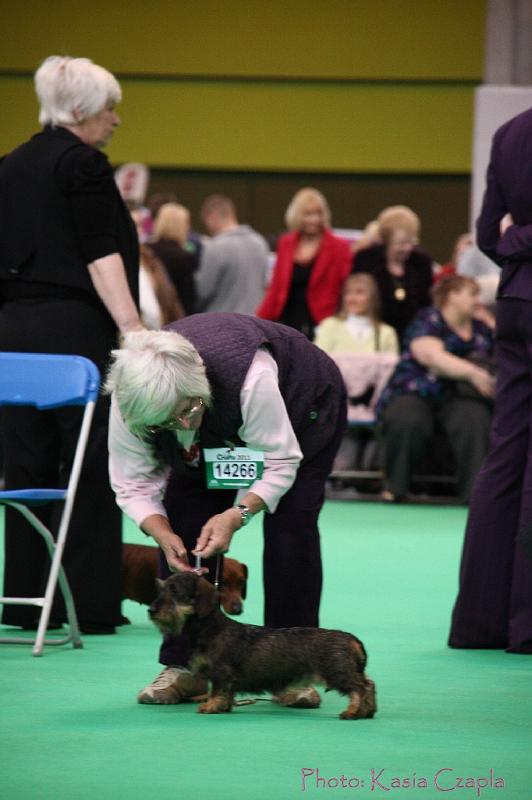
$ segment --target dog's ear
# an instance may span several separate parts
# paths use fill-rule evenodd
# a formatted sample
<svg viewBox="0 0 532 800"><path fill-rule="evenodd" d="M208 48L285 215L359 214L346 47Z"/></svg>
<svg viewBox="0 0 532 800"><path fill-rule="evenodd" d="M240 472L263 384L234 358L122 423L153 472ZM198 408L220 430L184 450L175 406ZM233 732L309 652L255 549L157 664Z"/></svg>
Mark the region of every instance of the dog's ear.
<svg viewBox="0 0 532 800"><path fill-rule="evenodd" d="M155 578L155 585L157 592L160 592L164 586L165 582L165 581L158 578Z"/></svg>
<svg viewBox="0 0 532 800"><path fill-rule="evenodd" d="M242 599L246 599L247 591L248 569L247 565L241 563L244 580L244 582L241 593Z"/></svg>
<svg viewBox="0 0 532 800"><path fill-rule="evenodd" d="M200 577L197 583L197 589L195 607L196 613L200 618L206 616L219 606L219 599L218 594L212 584L204 578Z"/></svg>

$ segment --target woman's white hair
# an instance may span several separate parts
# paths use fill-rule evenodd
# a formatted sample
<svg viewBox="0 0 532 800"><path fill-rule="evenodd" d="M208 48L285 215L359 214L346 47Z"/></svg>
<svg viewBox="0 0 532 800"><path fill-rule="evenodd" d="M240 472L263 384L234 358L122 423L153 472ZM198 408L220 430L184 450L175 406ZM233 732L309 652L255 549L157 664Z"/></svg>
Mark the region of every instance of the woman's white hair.
<svg viewBox="0 0 532 800"><path fill-rule="evenodd" d="M120 85L114 76L104 68L95 64L88 58L72 58L64 56L50 56L40 66L35 74L35 88L40 104L39 122L43 125L75 125L80 123L103 110L106 106L120 102L122 95Z"/></svg>
<svg viewBox="0 0 532 800"><path fill-rule="evenodd" d="M112 352L113 359L107 378L105 388L107 393L114 393L126 425L134 434L143 435L149 426L156 426L169 420L177 407L184 399L200 397L208 407L211 403L211 391L203 361L192 343L180 334L170 331L138 331L125 335L123 347Z"/></svg>

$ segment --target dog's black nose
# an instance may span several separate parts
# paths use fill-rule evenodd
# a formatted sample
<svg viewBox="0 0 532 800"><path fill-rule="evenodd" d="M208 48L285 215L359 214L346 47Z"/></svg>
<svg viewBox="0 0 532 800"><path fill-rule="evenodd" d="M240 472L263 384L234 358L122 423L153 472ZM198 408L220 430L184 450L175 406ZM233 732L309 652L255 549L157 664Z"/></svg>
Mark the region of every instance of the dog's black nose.
<svg viewBox="0 0 532 800"><path fill-rule="evenodd" d="M241 603L232 603L230 607L230 613L233 615L238 615L242 614L243 610L243 607Z"/></svg>

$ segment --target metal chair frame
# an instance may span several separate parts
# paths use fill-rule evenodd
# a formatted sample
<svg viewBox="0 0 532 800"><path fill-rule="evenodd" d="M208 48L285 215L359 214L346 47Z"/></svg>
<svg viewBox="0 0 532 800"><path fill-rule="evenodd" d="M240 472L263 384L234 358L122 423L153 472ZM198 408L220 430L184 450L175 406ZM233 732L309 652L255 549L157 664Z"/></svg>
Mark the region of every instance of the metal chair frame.
<svg viewBox="0 0 532 800"><path fill-rule="evenodd" d="M97 367L88 359L80 356L24 353L0 353L0 406L33 406L40 410L76 405L85 406L68 483L67 489L26 489L0 491L0 504L14 509L21 514L45 542L51 561L44 597L0 597L0 604L32 605L41 608L36 637L0 637L0 644L33 644L33 656L42 656L44 645L60 645L72 642L74 648L82 648L82 643L73 598L62 562L72 511L100 384L100 376ZM64 597L69 633L59 638L47 638L46 633L56 586ZM29 507L55 501L64 502L56 539Z"/></svg>

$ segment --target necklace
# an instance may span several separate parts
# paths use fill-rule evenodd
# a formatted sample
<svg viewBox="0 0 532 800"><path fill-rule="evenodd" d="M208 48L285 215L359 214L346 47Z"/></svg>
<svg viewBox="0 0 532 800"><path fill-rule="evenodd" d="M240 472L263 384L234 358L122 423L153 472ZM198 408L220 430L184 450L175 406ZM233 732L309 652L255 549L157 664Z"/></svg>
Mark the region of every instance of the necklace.
<svg viewBox="0 0 532 800"><path fill-rule="evenodd" d="M407 295L403 280L391 275L394 288L393 292L395 300L399 302L403 302L406 298Z"/></svg>
<svg viewBox="0 0 532 800"><path fill-rule="evenodd" d="M405 285L405 276L404 267L401 265L389 264L387 270L391 280L393 288L393 294L396 301L403 302L407 296Z"/></svg>

